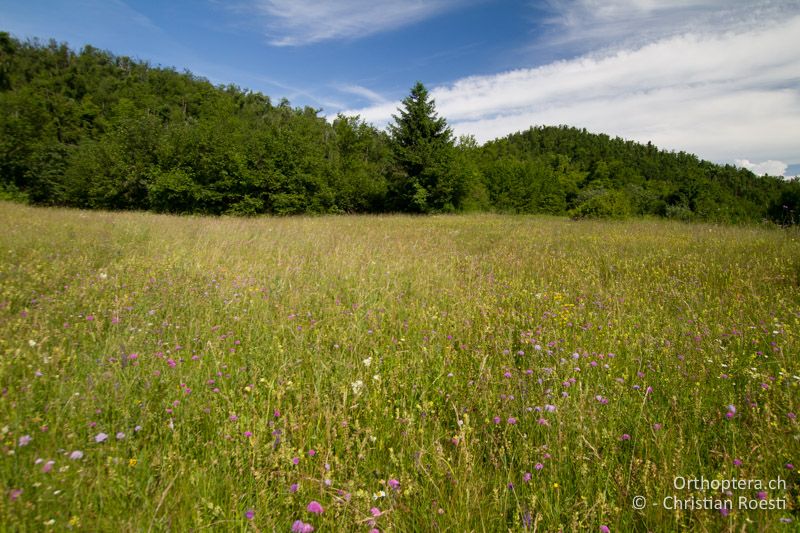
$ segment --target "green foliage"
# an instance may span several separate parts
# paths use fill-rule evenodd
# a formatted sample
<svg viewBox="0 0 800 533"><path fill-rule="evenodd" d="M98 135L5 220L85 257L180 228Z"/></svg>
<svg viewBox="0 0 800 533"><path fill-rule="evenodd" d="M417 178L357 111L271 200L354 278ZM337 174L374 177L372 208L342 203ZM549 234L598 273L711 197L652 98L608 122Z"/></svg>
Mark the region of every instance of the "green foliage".
<svg viewBox="0 0 800 533"><path fill-rule="evenodd" d="M454 143L452 133L444 118L436 116L435 103L422 83L417 82L398 110L399 115L393 115L394 123L389 126L392 148L397 168L392 185L393 202L400 211L431 212L453 210L463 196L463 178L453 169Z"/></svg>
<svg viewBox="0 0 800 533"><path fill-rule="evenodd" d="M472 137L461 138L456 145L445 118L437 115L435 103L422 83L415 84L386 133L355 117L339 116L330 123L313 108L292 108L285 99L275 106L267 96L231 86L214 86L206 80L88 47L76 52L57 42L21 41L0 32L0 187L6 197L38 204L109 209L152 210L162 212L248 215L318 213L495 211L595 217L652 216L737 223L758 222L767 219L782 224L797 224L797 185L776 177L758 177L746 170L704 162L689 154L660 151L655 147L566 127L536 127L479 146Z"/></svg>

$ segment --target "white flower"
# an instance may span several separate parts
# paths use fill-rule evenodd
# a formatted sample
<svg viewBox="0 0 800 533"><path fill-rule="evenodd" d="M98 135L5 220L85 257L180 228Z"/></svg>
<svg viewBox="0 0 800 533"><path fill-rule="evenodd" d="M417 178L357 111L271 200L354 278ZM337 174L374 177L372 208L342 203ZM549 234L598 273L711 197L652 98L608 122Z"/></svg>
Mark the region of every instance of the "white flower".
<svg viewBox="0 0 800 533"><path fill-rule="evenodd" d="M28 343L30 347L35 347L37 345L36 341L32 340L29 340Z"/></svg>
<svg viewBox="0 0 800 533"><path fill-rule="evenodd" d="M363 388L364 384L362 380L357 380L351 384L351 387L355 395L359 395L361 392Z"/></svg>
<svg viewBox="0 0 800 533"><path fill-rule="evenodd" d="M372 379L377 383L380 382L381 378L379 374L375 374Z"/></svg>
<svg viewBox="0 0 800 533"><path fill-rule="evenodd" d="M372 362L372 358L370 356L362 361L365 367L370 367L370 366Z"/></svg>

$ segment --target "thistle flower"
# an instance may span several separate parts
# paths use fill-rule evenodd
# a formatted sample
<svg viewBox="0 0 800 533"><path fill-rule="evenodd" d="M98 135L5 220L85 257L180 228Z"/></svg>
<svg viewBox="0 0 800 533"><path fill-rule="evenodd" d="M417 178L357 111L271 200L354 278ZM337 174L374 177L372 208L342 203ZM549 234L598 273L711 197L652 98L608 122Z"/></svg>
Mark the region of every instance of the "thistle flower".
<svg viewBox="0 0 800 533"><path fill-rule="evenodd" d="M307 511L311 513L318 514L324 513L324 509L320 503L316 501L312 500L308 505L307 507Z"/></svg>

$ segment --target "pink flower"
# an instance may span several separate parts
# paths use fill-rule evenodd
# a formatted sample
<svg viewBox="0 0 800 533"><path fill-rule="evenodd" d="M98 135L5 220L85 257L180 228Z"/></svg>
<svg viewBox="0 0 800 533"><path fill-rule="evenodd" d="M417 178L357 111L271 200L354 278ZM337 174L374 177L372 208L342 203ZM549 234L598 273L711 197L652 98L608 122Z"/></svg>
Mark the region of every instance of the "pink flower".
<svg viewBox="0 0 800 533"><path fill-rule="evenodd" d="M250 431L245 431L244 434L245 437L248 438L252 437L252 432Z"/></svg>
<svg viewBox="0 0 800 533"><path fill-rule="evenodd" d="M69 457L72 460L78 460L82 459L84 455L82 451L76 450L71 453Z"/></svg>
<svg viewBox="0 0 800 533"><path fill-rule="evenodd" d="M625 433L620 438L620 440L625 441L630 440L631 438L631 436L629 434Z"/></svg>
<svg viewBox="0 0 800 533"><path fill-rule="evenodd" d="M375 507L374 507L370 509L370 513L373 517L377 517L381 516L382 513L379 508Z"/></svg>
<svg viewBox="0 0 800 533"><path fill-rule="evenodd" d="M400 485L400 483L398 480L394 479L389 479L388 482L389 487L396 490L399 489Z"/></svg>
<svg viewBox="0 0 800 533"><path fill-rule="evenodd" d="M14 501L18 499L21 495L23 491L23 489L11 489L9 493L9 497L11 501Z"/></svg>
<svg viewBox="0 0 800 533"><path fill-rule="evenodd" d="M310 449L308 452L308 455L312 457L316 455L316 451L314 449Z"/></svg>
<svg viewBox="0 0 800 533"><path fill-rule="evenodd" d="M528 482L530 482L532 475L531 477L531 473L527 472L525 472L523 476L523 481L527 483Z"/></svg>
<svg viewBox="0 0 800 533"><path fill-rule="evenodd" d="M107 440L108 436L108 435L102 432L101 432L96 435L94 439L96 443L101 443Z"/></svg>
<svg viewBox="0 0 800 533"><path fill-rule="evenodd" d="M307 509L307 511L311 513L318 514L324 513L324 509L320 503L316 501L312 501L308 504Z"/></svg>
<svg viewBox="0 0 800 533"><path fill-rule="evenodd" d="M507 421L508 424L513 425L517 423L517 419L513 417L509 417Z"/></svg>
<svg viewBox="0 0 800 533"><path fill-rule="evenodd" d="M21 446L26 446L29 444L32 439L33 438L29 436L31 435L24 435L19 438L18 442L18 446L23 447Z"/></svg>
<svg viewBox="0 0 800 533"><path fill-rule="evenodd" d="M41 470L42 473L47 473L51 471L54 465L54 461L51 460L46 462L43 466Z"/></svg>
<svg viewBox="0 0 800 533"><path fill-rule="evenodd" d="M498 416L495 416L493 419L494 424L500 424L501 420L502 419Z"/></svg>
<svg viewBox="0 0 800 533"><path fill-rule="evenodd" d="M245 514L245 516L248 520L252 520L253 519L255 515L255 511L252 509L248 509Z"/></svg>
<svg viewBox="0 0 800 533"><path fill-rule="evenodd" d="M605 525L601 525L600 528L600 532L603 533L610 533L610 531L609 527Z"/></svg>
<svg viewBox="0 0 800 533"><path fill-rule="evenodd" d="M297 520L293 523L291 531L294 533L311 533L314 531L314 527L311 524L305 523L300 520Z"/></svg>

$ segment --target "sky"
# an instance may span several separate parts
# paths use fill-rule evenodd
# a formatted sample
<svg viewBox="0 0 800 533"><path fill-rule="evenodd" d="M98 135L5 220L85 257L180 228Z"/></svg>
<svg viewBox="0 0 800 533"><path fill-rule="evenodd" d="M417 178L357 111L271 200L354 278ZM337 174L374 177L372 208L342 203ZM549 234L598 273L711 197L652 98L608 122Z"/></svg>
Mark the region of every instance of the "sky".
<svg viewBox="0 0 800 533"><path fill-rule="evenodd" d="M0 29L20 38L55 39L77 49L88 45L204 77L216 84L232 84L268 95L276 102L285 97L295 106L312 106L331 119L338 113L355 114L379 127L385 127L414 83L421 80L430 90L440 115L445 117L457 135L473 135L480 143L537 125L567 125L695 154L706 160L749 168L758 174L793 176L800 173L800 0L324 0L26 0L0 0Z"/></svg>

